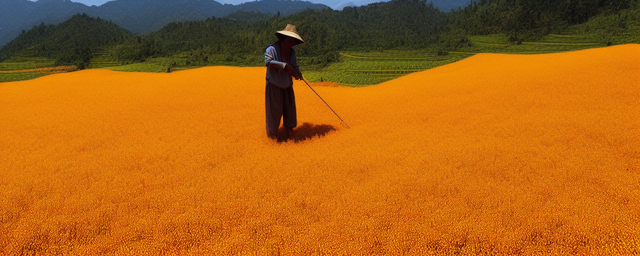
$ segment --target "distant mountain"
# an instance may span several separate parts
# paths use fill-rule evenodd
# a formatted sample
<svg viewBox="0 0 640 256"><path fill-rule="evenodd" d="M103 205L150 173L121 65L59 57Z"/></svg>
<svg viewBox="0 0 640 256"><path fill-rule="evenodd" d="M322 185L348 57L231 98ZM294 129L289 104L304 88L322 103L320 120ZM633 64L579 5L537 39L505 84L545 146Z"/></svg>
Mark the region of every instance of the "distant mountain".
<svg viewBox="0 0 640 256"><path fill-rule="evenodd" d="M49 24L56 24L65 21L78 12L82 13L89 8L82 4L69 1L59 0L44 0L37 2L33 2L26 0L0 0L0 46L4 45L20 34L21 30L29 30L35 25L42 23Z"/></svg>
<svg viewBox="0 0 640 256"><path fill-rule="evenodd" d="M452 9L455 10L459 8L464 8L469 5L470 5L471 1L472 0L429 0L426 2L432 2L434 6L438 8L442 11L447 12L451 11Z"/></svg>
<svg viewBox="0 0 640 256"><path fill-rule="evenodd" d="M232 12L235 6L231 5L223 5L218 2L211 0L117 0L108 2L98 7L93 7L87 13L88 15L112 21L122 27L129 30L134 33L144 33L157 30L170 22L191 21L197 21L204 20L213 16L220 17Z"/></svg>
<svg viewBox="0 0 640 256"><path fill-rule="evenodd" d="M241 4L237 6L238 10L249 12L255 11L263 13L274 14L279 13L284 16L288 16L295 13L309 9L324 9L329 7L323 4L315 4L310 2L304 1L277 0L262 0L260 1L246 2Z"/></svg>
<svg viewBox="0 0 640 256"><path fill-rule="evenodd" d="M372 3L384 1L385 2L392 0L322 0L322 2L330 7L335 10L342 10L346 7L352 7L365 6ZM455 11L458 7L463 8L469 5L472 0L422 0L428 3L433 3L434 7L438 8L444 12L450 12L453 8ZM316 2L319 0L311 0ZM479 0L475 0L475 2L479 2Z"/></svg>
<svg viewBox="0 0 640 256"><path fill-rule="evenodd" d="M4 45L20 34L22 30L28 30L41 23L48 24L58 24L79 13L85 13L93 17L99 17L104 20L111 20L116 24L134 33L144 33L157 30L170 22L189 21L199 21L214 17L223 17L229 14L240 10L245 11L255 11L273 14L279 13L284 16L308 9L321 9L329 8L325 5L302 1L274 0L265 0L245 3L238 5L222 4L213 0L117 0L108 2L100 6L88 6L68 0L41 0L34 2L27 0L0 0L0 46Z"/></svg>
<svg viewBox="0 0 640 256"><path fill-rule="evenodd" d="M341 10L340 11L344 9L346 7L356 7L357 5L355 3L351 2L346 2L342 3L334 7L336 8L333 9L337 10Z"/></svg>

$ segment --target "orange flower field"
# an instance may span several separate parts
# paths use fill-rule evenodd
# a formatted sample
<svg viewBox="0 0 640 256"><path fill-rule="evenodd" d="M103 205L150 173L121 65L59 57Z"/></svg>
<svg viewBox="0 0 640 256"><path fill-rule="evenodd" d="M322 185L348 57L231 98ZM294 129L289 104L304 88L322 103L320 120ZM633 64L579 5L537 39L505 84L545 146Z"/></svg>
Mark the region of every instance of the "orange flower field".
<svg viewBox="0 0 640 256"><path fill-rule="evenodd" d="M272 141L266 137L264 109L265 68L209 67L172 73L128 73L97 69L52 75L28 81L0 83L0 255L417 255L608 254L621 255L640 254L640 45L634 44L564 53L536 55L479 54L459 62L362 88L317 85L313 87L351 127L347 128L303 82L295 81L298 121L295 141Z"/></svg>

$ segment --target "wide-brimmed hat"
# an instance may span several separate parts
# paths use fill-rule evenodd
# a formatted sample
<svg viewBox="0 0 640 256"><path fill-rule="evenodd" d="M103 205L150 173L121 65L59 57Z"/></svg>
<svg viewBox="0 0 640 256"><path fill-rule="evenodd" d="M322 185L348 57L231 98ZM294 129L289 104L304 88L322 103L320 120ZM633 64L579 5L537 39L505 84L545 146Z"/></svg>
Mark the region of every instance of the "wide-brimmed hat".
<svg viewBox="0 0 640 256"><path fill-rule="evenodd" d="M297 42L296 44L304 43L303 39L300 36L297 32L295 26L290 24L287 24L284 30L278 31L274 34L280 39L281 34L282 35L290 37L291 37L297 40Z"/></svg>

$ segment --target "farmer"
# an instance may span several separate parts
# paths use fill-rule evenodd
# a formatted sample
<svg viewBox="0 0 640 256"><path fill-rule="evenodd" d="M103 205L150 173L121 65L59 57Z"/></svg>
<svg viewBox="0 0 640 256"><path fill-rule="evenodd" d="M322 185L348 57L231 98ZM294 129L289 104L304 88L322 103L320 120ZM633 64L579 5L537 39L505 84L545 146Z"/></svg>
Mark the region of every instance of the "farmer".
<svg viewBox="0 0 640 256"><path fill-rule="evenodd" d="M291 47L304 42L298 34L294 25L288 24L284 30L278 31L274 34L280 39L275 43L267 48L265 52L265 63L267 67L266 80L265 105L266 111L266 124L267 136L276 140L281 118L283 118L283 126L286 127L288 139L293 139L293 128L297 126L296 108L292 77L298 80L303 78L297 63L295 50Z"/></svg>

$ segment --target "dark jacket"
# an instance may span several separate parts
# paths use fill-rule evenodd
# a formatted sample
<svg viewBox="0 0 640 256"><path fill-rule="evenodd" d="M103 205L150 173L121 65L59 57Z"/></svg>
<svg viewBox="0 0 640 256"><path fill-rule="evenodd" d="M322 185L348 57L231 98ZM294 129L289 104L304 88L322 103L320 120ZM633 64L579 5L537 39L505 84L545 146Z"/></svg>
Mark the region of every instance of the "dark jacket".
<svg viewBox="0 0 640 256"><path fill-rule="evenodd" d="M280 46L280 42L276 42L268 47L265 52L265 64L267 68L266 80L270 83L278 87L282 88L286 88L292 85L293 81L292 77L284 68L284 63L281 59ZM301 73L298 66L296 56L295 50L291 48L290 59L287 65L290 65L301 77Z"/></svg>

